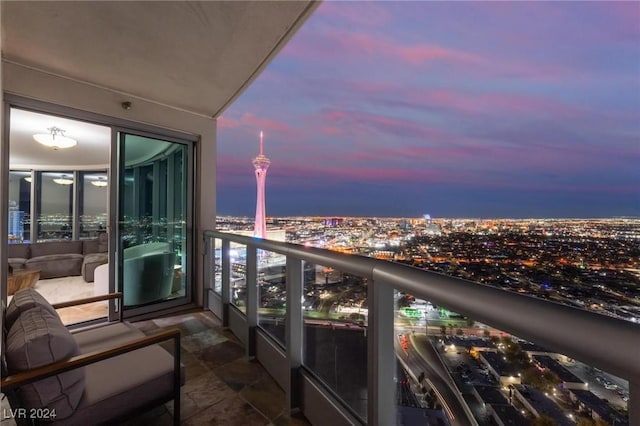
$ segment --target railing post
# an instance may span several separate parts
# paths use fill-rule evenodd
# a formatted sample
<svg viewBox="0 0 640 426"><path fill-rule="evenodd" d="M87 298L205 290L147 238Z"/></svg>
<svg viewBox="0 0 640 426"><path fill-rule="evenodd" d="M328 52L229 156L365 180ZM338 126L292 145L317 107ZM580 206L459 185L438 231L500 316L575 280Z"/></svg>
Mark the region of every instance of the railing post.
<svg viewBox="0 0 640 426"><path fill-rule="evenodd" d="M396 367L394 340L394 290L392 286L380 281L372 282L368 286L368 413L367 424L372 425L391 426L396 424L396 386L394 378Z"/></svg>
<svg viewBox="0 0 640 426"><path fill-rule="evenodd" d="M204 235L204 259L203 266L204 302L204 306L208 308L209 306L209 293L213 288L213 271L215 270L214 263L214 258L212 244L212 237Z"/></svg>
<svg viewBox="0 0 640 426"><path fill-rule="evenodd" d="M302 364L303 344L303 317L302 313L303 275L303 264L302 260L287 256L286 263L286 286L287 290L286 299L286 312L285 329L287 358L290 372L288 384L286 392L289 415L301 410L302 406L301 393L301 379L300 368Z"/></svg>
<svg viewBox="0 0 640 426"><path fill-rule="evenodd" d="M247 245L246 250L246 276L245 274L247 292L246 309L248 332L247 356L252 357L256 357L256 332L258 324L258 297L257 262L257 251L256 247Z"/></svg>
<svg viewBox="0 0 640 426"><path fill-rule="evenodd" d="M230 295L231 264L230 253L230 240L225 238L226 239L222 239L222 246L221 244L222 252L221 254L222 258L222 287L221 291L222 307L222 323L223 327L229 327L229 319Z"/></svg>
<svg viewBox="0 0 640 426"><path fill-rule="evenodd" d="M319 249L307 250L291 244L272 242L267 244L247 237L211 232L214 237L222 239L223 324L228 325L231 269L230 240L248 247L247 260L247 313L249 327L257 322L258 289L257 284L258 248L264 245L269 250L287 254L286 273L287 300L285 325L286 361L290 371L286 386L287 409L291 413L304 408L301 392L304 330L302 300L304 290L303 259L316 263L320 263L370 279L368 287L368 303L369 313L367 333L368 368L368 401L367 422L372 425L395 425L397 421L395 371L396 367L394 327L395 313L394 290L398 289L480 319L488 324L564 353L629 381L629 395L628 408L629 424L640 425L640 377L637 360L638 325L633 323L477 284L460 279L397 264L335 253ZM589 335L576 336L575 329L590 330ZM500 301L501 310L489 308ZM489 304L477 303L488 299Z"/></svg>

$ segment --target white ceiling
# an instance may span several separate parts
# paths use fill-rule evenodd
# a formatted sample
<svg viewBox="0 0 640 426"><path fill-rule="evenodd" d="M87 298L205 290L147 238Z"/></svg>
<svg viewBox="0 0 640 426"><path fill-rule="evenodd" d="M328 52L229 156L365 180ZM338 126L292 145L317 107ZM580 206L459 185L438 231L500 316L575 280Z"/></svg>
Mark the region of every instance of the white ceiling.
<svg viewBox="0 0 640 426"><path fill-rule="evenodd" d="M318 5L314 1L209 1L197 2L175 1L130 1L122 2L100 1L0 1L1 15L2 54L4 59L206 116L217 117L253 80ZM110 133L108 128L87 123L13 109L10 122L10 165L14 169L64 170L71 166L75 169L106 169L109 162ZM66 135L79 141L75 148L54 151L35 142L32 134L46 132L52 125L66 130ZM147 154L150 146L141 144Z"/></svg>
<svg viewBox="0 0 640 426"><path fill-rule="evenodd" d="M93 124L12 108L10 118L10 169L21 169L55 170L68 169L71 164L73 169L107 169L109 164L109 152L111 137L110 128ZM47 128L56 127L65 130L65 136L70 137L78 141L77 145L71 148L54 150L35 141L33 135L37 133L48 133Z"/></svg>
<svg viewBox="0 0 640 426"><path fill-rule="evenodd" d="M149 1L46 1L42 2L20 1L2 1L2 46L5 59L200 114L215 118L251 82L315 8L317 4L307 0L297 1L204 1L200 2L170 1L153 2Z"/></svg>

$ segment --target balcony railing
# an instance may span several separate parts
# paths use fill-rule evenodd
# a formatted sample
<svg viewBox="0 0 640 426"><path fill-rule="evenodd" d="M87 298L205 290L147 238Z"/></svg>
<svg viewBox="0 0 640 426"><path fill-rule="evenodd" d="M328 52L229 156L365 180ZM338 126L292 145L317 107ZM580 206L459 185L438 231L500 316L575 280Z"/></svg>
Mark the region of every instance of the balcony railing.
<svg viewBox="0 0 640 426"><path fill-rule="evenodd" d="M448 308L482 323L552 350L627 380L630 392L628 404L629 424L640 425L640 325L553 302L391 262L287 243L259 239L215 231L205 231L205 290L208 307L245 343L248 355L256 357L286 391L288 407L291 412L301 410L309 420L335 421L339 424L356 424L364 421L371 425L395 425L397 419L395 371L396 360L394 327L395 303L394 291L400 291ZM358 411L348 399L354 395L340 391L338 384L338 348L335 354L323 354L334 361L336 387L330 389L320 373L313 371L305 357L305 344L311 338L305 334L304 304L305 264L320 265L366 281L368 321L362 327L366 337L366 400L364 413ZM283 275L286 298L281 307L286 310L284 334L265 332L265 328L279 327L277 317L268 325L269 318L261 316L259 274L266 268L262 253L275 253L284 257ZM239 299L232 294L232 267L230 255L235 246L246 248L246 261L242 272L246 277L246 294ZM467 408L466 419L457 419L456 424L477 424ZM216 243L220 247L221 261L216 265Z"/></svg>

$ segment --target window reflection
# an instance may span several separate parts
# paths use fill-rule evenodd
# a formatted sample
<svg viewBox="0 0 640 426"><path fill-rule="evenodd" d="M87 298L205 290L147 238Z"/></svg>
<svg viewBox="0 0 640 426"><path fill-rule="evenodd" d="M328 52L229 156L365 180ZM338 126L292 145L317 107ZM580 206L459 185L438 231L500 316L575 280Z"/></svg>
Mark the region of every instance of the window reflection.
<svg viewBox="0 0 640 426"><path fill-rule="evenodd" d="M31 180L32 182L31 172L27 171L11 171L9 175L9 200L8 205L9 209L8 218L9 222L8 231L10 243L17 243L28 242L31 237L30 233L31 215Z"/></svg>
<svg viewBox="0 0 640 426"><path fill-rule="evenodd" d="M36 200L37 212L36 216L37 226L37 241L50 240L73 239L73 192L75 183L73 170L64 172L37 172L36 193Z"/></svg>
<svg viewBox="0 0 640 426"><path fill-rule="evenodd" d="M107 213L108 185L106 172L81 172L82 180L82 190L79 195L79 239L90 239L97 238L100 233L105 232L107 223Z"/></svg>
<svg viewBox="0 0 640 426"><path fill-rule="evenodd" d="M120 279L125 296L124 303L127 307L139 306L186 296L187 270L188 259L185 254L187 242L187 187L186 170L188 149L186 145L133 135L125 134L122 141L122 170L119 236L123 259L120 275Z"/></svg>
<svg viewBox="0 0 640 426"><path fill-rule="evenodd" d="M108 195L108 177L105 170L93 171L28 171L12 170L9 175L9 243L31 243L31 226L32 192L34 193L35 215L35 241L82 239L95 239L101 232L106 232ZM76 179L80 184L76 194L77 216L74 216L74 193L76 189Z"/></svg>

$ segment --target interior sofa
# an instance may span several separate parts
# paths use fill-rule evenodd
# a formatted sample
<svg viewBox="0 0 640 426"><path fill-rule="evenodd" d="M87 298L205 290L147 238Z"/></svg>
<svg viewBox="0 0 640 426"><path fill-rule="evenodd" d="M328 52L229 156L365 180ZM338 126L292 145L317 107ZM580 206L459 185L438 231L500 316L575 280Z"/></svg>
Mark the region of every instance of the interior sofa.
<svg viewBox="0 0 640 426"><path fill-rule="evenodd" d="M100 424L123 420L160 404L174 400L174 425L180 424L180 389L184 379L183 368L180 362L180 330L173 328L147 337L134 326L121 320L87 328L70 330L62 323L56 309L102 300L117 299L122 303L122 293L117 293L54 305L49 304L35 289L25 289L17 292L7 308L2 310L4 317L2 375L0 386L9 399L17 424L58 424L67 426ZM172 354L158 343L173 340Z"/></svg>
<svg viewBox="0 0 640 426"><path fill-rule="evenodd" d="M40 279L82 275L86 282L93 282L95 268L102 264L107 262L108 256L107 234L101 234L100 238L93 240L67 241L59 241L19 244L8 244L8 261L13 270L27 269L32 270L40 270Z"/></svg>

